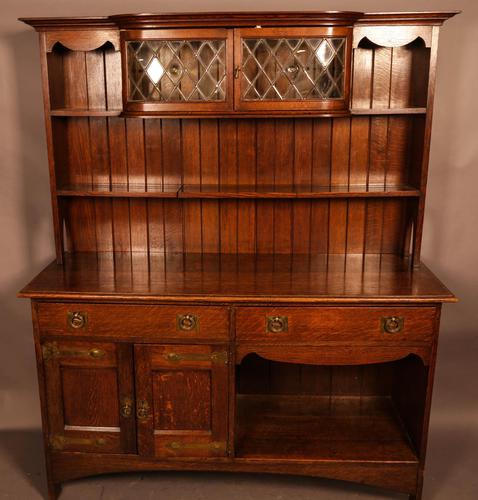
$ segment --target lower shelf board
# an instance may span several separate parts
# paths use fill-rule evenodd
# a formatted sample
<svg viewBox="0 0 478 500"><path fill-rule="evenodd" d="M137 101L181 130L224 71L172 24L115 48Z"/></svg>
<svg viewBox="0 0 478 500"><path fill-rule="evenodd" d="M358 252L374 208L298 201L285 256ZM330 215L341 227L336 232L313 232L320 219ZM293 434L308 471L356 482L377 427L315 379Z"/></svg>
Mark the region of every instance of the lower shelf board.
<svg viewBox="0 0 478 500"><path fill-rule="evenodd" d="M237 421L236 430L237 436L235 453L237 458L283 460L305 460L418 463L418 459L414 451L407 434L396 414L390 399L385 397L326 396L237 395Z"/></svg>

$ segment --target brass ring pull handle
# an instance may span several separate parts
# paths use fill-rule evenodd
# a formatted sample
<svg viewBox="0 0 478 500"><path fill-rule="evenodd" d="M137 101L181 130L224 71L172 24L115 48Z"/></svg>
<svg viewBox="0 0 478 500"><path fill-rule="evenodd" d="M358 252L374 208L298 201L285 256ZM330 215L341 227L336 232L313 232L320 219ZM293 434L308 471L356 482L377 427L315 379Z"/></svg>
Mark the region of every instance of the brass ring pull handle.
<svg viewBox="0 0 478 500"><path fill-rule="evenodd" d="M148 419L150 415L150 407L147 401L145 400L141 400L138 404L137 411L137 415L138 419L143 420Z"/></svg>
<svg viewBox="0 0 478 500"><path fill-rule="evenodd" d="M199 325L199 321L197 316L192 314L186 314L182 315L177 315L177 326L178 330L185 331L190 331L197 330Z"/></svg>
<svg viewBox="0 0 478 500"><path fill-rule="evenodd" d="M383 317L381 320L382 328L383 332L392 334L402 332L404 323L404 317L392 316L390 317Z"/></svg>
<svg viewBox="0 0 478 500"><path fill-rule="evenodd" d="M177 64L171 64L173 65L169 66L169 71L171 75L176 76L181 75L182 73L182 68Z"/></svg>
<svg viewBox="0 0 478 500"><path fill-rule="evenodd" d="M288 331L288 316L270 316L266 318L266 331L269 333L283 333Z"/></svg>
<svg viewBox="0 0 478 500"><path fill-rule="evenodd" d="M81 329L86 327L88 322L88 314L85 312L75 311L73 312L69 311L67 315L67 320L69 328L77 329Z"/></svg>
<svg viewBox="0 0 478 500"><path fill-rule="evenodd" d="M300 67L296 64L293 65L291 65L286 68L287 73L291 74L292 75L296 75L299 71Z"/></svg>
<svg viewBox="0 0 478 500"><path fill-rule="evenodd" d="M128 397L125 397L122 402L121 408L120 409L120 413L122 417L127 418L131 417L133 412L132 400Z"/></svg>

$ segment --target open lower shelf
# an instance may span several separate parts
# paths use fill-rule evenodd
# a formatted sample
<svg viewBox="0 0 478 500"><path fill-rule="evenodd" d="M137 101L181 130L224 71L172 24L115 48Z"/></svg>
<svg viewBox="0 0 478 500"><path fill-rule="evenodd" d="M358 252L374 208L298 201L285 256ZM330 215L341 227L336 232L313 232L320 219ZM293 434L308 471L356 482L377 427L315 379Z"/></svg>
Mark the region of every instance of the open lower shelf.
<svg viewBox="0 0 478 500"><path fill-rule="evenodd" d="M243 198L264 199L268 198L282 199L345 198L371 198L394 197L420 197L420 190L407 185L338 185L334 186L330 185L206 185L169 185L149 184L142 184L100 184L90 185L80 184L63 186L56 191L59 196L108 197L128 197L161 198L165 197L199 199Z"/></svg>
<svg viewBox="0 0 478 500"><path fill-rule="evenodd" d="M251 395L237 395L237 438L235 451L238 458L258 459L303 460L394 462L418 463L418 459L412 447L407 434L399 420L390 398L379 396L360 397L356 396Z"/></svg>

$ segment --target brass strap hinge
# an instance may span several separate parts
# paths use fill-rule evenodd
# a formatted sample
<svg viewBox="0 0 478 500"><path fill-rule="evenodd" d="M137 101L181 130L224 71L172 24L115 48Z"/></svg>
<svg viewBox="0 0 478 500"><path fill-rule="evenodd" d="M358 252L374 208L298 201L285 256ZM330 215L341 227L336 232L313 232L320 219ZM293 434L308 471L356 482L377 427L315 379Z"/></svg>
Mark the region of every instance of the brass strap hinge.
<svg viewBox="0 0 478 500"><path fill-rule="evenodd" d="M106 353L102 349L94 348L82 350L60 350L56 342L49 342L51 343L46 343L42 346L42 350L43 356L44 361L61 357L84 357L96 359L100 359L104 357Z"/></svg>
<svg viewBox="0 0 478 500"><path fill-rule="evenodd" d="M50 445L52 449L57 450L62 450L66 446L103 446L106 444L106 440L103 438L89 438L69 437L61 435L55 435L50 437Z"/></svg>
<svg viewBox="0 0 478 500"><path fill-rule="evenodd" d="M207 353L187 353L181 354L174 352L165 353L164 358L168 361L174 363L185 361L209 361L213 363L220 363L227 364L228 360L228 354L226 351L216 352L205 354Z"/></svg>
<svg viewBox="0 0 478 500"><path fill-rule="evenodd" d="M218 451L220 450L225 452L227 449L227 442L217 441L202 443L186 443L179 441L173 441L166 444L166 447L172 450L213 450Z"/></svg>

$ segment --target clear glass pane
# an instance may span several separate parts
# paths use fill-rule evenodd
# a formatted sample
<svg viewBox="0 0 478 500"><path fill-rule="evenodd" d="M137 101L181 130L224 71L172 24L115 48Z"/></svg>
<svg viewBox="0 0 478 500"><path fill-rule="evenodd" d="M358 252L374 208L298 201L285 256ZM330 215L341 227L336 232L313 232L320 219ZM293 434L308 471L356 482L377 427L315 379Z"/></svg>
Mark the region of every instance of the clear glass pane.
<svg viewBox="0 0 478 500"><path fill-rule="evenodd" d="M148 40L127 42L128 73L129 83L129 100L147 102L178 102L225 101L226 97L225 67L226 55L225 40Z"/></svg>
<svg viewBox="0 0 478 500"><path fill-rule="evenodd" d="M343 98L344 82L345 38L303 38L299 39L285 38L247 39L242 40L242 99L248 101L281 100L319 100Z"/></svg>

